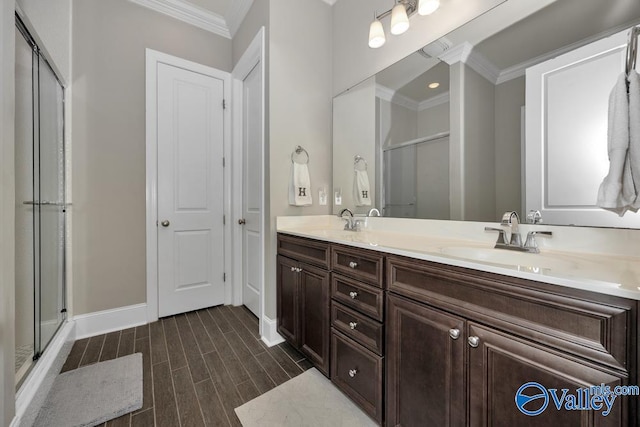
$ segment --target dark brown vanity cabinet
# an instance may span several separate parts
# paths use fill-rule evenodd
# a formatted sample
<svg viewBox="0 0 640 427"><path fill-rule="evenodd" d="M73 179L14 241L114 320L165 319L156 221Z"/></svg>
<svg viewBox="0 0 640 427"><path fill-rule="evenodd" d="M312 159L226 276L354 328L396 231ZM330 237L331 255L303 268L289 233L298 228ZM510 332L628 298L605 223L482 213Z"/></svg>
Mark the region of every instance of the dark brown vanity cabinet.
<svg viewBox="0 0 640 427"><path fill-rule="evenodd" d="M576 388L604 384L612 387L637 383L636 322L637 309L635 301L422 261L390 256L387 260L388 283L386 356L387 426L431 426L618 426L637 425L635 405L628 397L616 397L612 412L605 417L598 411L558 410L548 393L548 407L538 416L526 416L516 406L516 393L524 383L537 382L547 389L566 390L576 396ZM534 411L543 405L534 400L528 409ZM534 388L522 391L528 396L535 392Z"/></svg>
<svg viewBox="0 0 640 427"><path fill-rule="evenodd" d="M331 381L349 396L370 416L379 423L383 423L384 365L384 326L382 322L384 313L384 291L383 287L384 255L378 252L337 245L333 245L331 249L332 269L332 284L331 323L332 327L331 350Z"/></svg>
<svg viewBox="0 0 640 427"><path fill-rule="evenodd" d="M299 238L291 238L287 236L278 236L279 254L285 253L290 256L278 255L277 268L277 328L279 333L291 344L303 352L318 370L329 376L330 316L330 274L328 268L328 244Z"/></svg>

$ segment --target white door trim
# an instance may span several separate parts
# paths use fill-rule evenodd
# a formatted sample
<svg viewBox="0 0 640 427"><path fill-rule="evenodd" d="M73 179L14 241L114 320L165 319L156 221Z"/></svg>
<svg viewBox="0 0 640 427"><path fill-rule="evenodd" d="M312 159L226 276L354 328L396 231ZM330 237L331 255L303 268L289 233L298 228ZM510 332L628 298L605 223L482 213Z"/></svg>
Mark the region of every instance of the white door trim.
<svg viewBox="0 0 640 427"><path fill-rule="evenodd" d="M147 321L152 322L158 320L158 276L157 201L157 174L158 170L157 163L157 67L159 63L163 63L219 79L224 81L224 100L231 100L231 77L230 73L222 71L177 57L146 48L146 249L147 297ZM231 147L230 128L231 124L230 109L226 108L223 113L224 139L224 158L230 158ZM231 208L230 192L231 188L231 175L230 168L224 167L224 193L223 197L224 213L228 219ZM224 245L224 254L231 254L231 232L230 221L227 219L224 229L225 240ZM231 304L231 287L228 280L225 284L225 304ZM225 271L231 271L232 261L231 256L225 256Z"/></svg>
<svg viewBox="0 0 640 427"><path fill-rule="evenodd" d="M264 56L265 52L265 30L262 26L251 43L238 62L231 73L233 85L233 151L232 155L233 183L232 193L233 197L233 222L233 232L232 239L234 244L233 251L233 305L242 305L242 291L243 277L242 268L243 254L242 227L237 224L236 219L242 217L243 213L243 125L242 121L243 115L243 81L259 62L262 85L262 148L261 159L265 160L265 89L266 85ZM265 233L268 228L266 222L266 203L265 199L266 183L266 170L263 164L262 173L262 188L261 213L262 235L261 240L263 264L261 273L263 288L260 295L259 322L259 334L263 335L264 312L265 298L264 292L265 278L264 252L265 246Z"/></svg>

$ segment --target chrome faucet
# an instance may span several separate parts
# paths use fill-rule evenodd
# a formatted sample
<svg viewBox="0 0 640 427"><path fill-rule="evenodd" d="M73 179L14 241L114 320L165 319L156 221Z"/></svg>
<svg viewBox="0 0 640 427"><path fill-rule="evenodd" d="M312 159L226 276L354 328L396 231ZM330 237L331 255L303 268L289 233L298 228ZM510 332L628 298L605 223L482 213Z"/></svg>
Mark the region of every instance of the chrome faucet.
<svg viewBox="0 0 640 427"><path fill-rule="evenodd" d="M381 216L380 211L376 208L371 208L368 213L367 216L370 217L374 216L373 214L375 214L375 216L380 217Z"/></svg>
<svg viewBox="0 0 640 427"><path fill-rule="evenodd" d="M344 230L353 231L360 231L361 227L361 220L354 220L353 212L350 209L346 208L342 210L338 215L342 220L346 221L344 228ZM345 217L345 214L347 214L350 216Z"/></svg>
<svg viewBox="0 0 640 427"><path fill-rule="evenodd" d="M508 240L504 228L485 227L485 231L495 231L499 233L499 235L494 248L512 250L530 253L540 253L535 237L536 235L547 236L552 236L552 231L530 231L523 246L522 239L519 230L519 219L518 214L514 211L510 211L503 214L501 225L510 228L510 237Z"/></svg>

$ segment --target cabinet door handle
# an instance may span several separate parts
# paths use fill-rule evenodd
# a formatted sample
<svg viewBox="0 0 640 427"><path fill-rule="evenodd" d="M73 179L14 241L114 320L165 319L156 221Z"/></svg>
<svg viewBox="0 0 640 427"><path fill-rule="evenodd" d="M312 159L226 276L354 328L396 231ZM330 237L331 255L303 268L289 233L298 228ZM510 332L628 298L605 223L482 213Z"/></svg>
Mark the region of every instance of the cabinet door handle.
<svg viewBox="0 0 640 427"><path fill-rule="evenodd" d="M457 340L460 336L460 330L456 328L454 328L449 330L449 334L452 339Z"/></svg>
<svg viewBox="0 0 640 427"><path fill-rule="evenodd" d="M475 348L479 346L480 340L477 336L470 336L468 339L468 343L471 347Z"/></svg>
<svg viewBox="0 0 640 427"><path fill-rule="evenodd" d="M358 265L357 262L352 261L350 262L349 263L349 267L353 269L357 268Z"/></svg>
<svg viewBox="0 0 640 427"><path fill-rule="evenodd" d="M357 322L349 322L350 329L352 330L356 329L357 325Z"/></svg>
<svg viewBox="0 0 640 427"><path fill-rule="evenodd" d="M354 378L358 372L357 369L351 369L348 371L348 375L352 378Z"/></svg>
<svg viewBox="0 0 640 427"><path fill-rule="evenodd" d="M350 291L352 292L349 292L350 297L353 299L355 299L358 295L358 293L354 291Z"/></svg>

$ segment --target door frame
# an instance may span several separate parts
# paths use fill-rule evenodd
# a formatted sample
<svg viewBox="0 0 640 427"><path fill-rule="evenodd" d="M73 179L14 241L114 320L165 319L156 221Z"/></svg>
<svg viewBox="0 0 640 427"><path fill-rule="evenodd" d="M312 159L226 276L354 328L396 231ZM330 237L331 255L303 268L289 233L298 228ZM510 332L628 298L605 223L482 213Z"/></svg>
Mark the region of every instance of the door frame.
<svg viewBox="0 0 640 427"><path fill-rule="evenodd" d="M262 92L261 96L262 112L261 157L262 161L261 216L260 221L262 225L261 245L262 263L260 270L262 281L259 308L259 335L263 336L265 296L265 234L268 229L266 221L266 199L265 130L266 98L265 61L265 28L262 26L235 66L231 74L232 79L233 113L233 151L232 155L233 183L232 192L233 198L232 215L233 229L232 234L233 246L233 305L241 305L243 301L243 227L237 224L237 219L243 216L243 162L243 96L244 80L259 63L262 82Z"/></svg>
<svg viewBox="0 0 640 427"><path fill-rule="evenodd" d="M147 48L146 53L146 151L146 269L147 321L152 322L158 320L158 231L157 192L158 188L157 141L157 68L160 63L169 65L222 80L224 84L223 95L227 103L231 98L231 77L230 73ZM230 218L231 204L230 196L231 188L231 172L229 167L224 167L223 176L223 211L226 218ZM230 127L231 123L230 108L225 108L223 112L223 155L225 159L230 157L231 148ZM230 219L223 224L224 240L224 254L231 254L231 234ZM231 289L229 280L225 280L225 304L231 304ZM224 265L225 272L231 271L232 260L230 256L225 256Z"/></svg>

